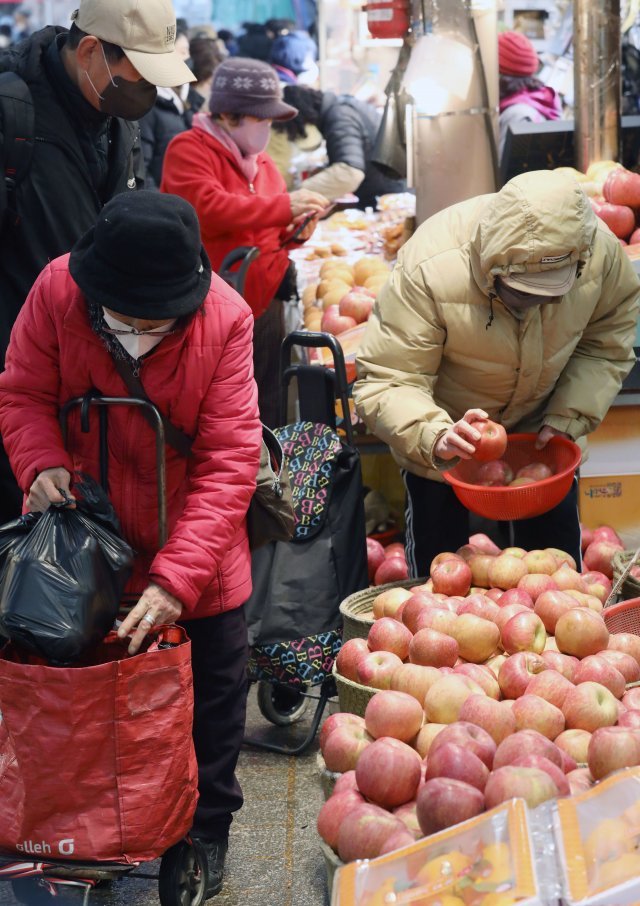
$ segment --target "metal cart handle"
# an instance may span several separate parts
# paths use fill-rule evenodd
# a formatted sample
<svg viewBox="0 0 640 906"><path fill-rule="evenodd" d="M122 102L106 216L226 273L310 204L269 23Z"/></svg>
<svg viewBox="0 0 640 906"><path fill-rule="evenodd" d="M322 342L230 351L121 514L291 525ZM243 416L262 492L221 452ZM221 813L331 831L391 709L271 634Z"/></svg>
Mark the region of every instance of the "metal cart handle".
<svg viewBox="0 0 640 906"><path fill-rule="evenodd" d="M70 411L76 406L81 407L81 430L85 433L89 432L88 410L93 405L100 407L100 460L101 482L104 491L108 494L107 479L107 464L108 460L107 431L106 406L129 406L147 410L154 422L153 430L155 435L158 508L158 534L159 546L163 547L168 538L167 521L165 443L165 431L160 413L156 406L149 401L134 397L109 397L100 395L97 391L90 391L82 397L73 398L61 407L60 420L63 442L66 449L68 434L68 419Z"/></svg>
<svg viewBox="0 0 640 906"><path fill-rule="evenodd" d="M259 248L254 246L240 246L228 253L221 262L218 271L219 276L235 289L240 295L244 295L244 289L248 270L251 264L260 254ZM239 261L243 261L237 271L230 271L231 267Z"/></svg>
<svg viewBox="0 0 640 906"><path fill-rule="evenodd" d="M348 444L353 444L353 431L351 423L348 395L348 386L344 354L341 346L336 337L329 333L319 332L293 331L285 337L281 345L280 360L280 374L286 388L290 379L295 376L298 366L291 364L291 351L293 346L301 346L309 348L330 348L333 358L333 372L335 383L335 395L340 401L342 406L343 424Z"/></svg>

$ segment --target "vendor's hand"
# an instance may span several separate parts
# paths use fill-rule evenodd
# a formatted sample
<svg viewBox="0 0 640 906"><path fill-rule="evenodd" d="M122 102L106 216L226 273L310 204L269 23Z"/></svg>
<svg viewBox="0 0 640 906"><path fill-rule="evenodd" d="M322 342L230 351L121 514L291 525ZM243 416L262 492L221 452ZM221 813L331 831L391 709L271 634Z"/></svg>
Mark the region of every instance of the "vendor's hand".
<svg viewBox="0 0 640 906"><path fill-rule="evenodd" d="M41 471L30 488L26 503L28 511L45 512L53 504L65 504L65 497L61 490L71 497L70 492L71 475L64 467L57 467ZM69 508L75 508L75 502Z"/></svg>
<svg viewBox="0 0 640 906"><path fill-rule="evenodd" d="M480 432L472 426L474 422L488 420L488 414L482 409L469 409L461 419L453 424L437 441L434 448L434 453L437 458L446 461L456 458L470 459L475 451L475 445L480 439Z"/></svg>
<svg viewBox="0 0 640 906"><path fill-rule="evenodd" d="M312 213L320 213L330 205L330 201L320 194L306 189L300 189L289 193L292 217L293 220L302 216Z"/></svg>
<svg viewBox="0 0 640 906"><path fill-rule="evenodd" d="M162 588L152 583L145 590L137 603L132 609L118 629L117 634L120 639L124 639L130 632L134 631L128 650L129 655L135 654L139 649L147 634L153 627L167 623L172 623L179 619L182 613L182 605L179 600Z"/></svg>
<svg viewBox="0 0 640 906"><path fill-rule="evenodd" d="M535 448L539 450L544 448L551 439L552 437L557 436L563 437L572 440L569 434L556 429L548 425L544 425L538 433L535 444Z"/></svg>

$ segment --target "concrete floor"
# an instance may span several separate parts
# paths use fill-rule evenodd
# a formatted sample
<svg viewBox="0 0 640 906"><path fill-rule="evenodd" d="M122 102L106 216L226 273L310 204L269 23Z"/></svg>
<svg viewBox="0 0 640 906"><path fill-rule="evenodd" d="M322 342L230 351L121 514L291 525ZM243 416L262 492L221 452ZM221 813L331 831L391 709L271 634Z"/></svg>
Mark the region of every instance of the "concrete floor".
<svg viewBox="0 0 640 906"><path fill-rule="evenodd" d="M317 764L318 738L303 756L294 757L270 753L247 747L241 753L238 775L245 794L245 804L232 826L225 885L221 894L206 902L220 906L328 906L326 870L315 825L317 814L323 800ZM141 866L137 873L120 879L104 888L99 887L90 892L89 906L159 906L157 876L159 861ZM310 701L306 717L290 730L272 727L259 713L254 686L250 692L247 735L262 737L276 743L291 745L304 736L316 701ZM0 883L0 906L13 906L18 903L8 882ZM329 705L324 716L337 708L337 703ZM81 903L83 898L74 896L73 903ZM60 898L51 899L52 906L60 903Z"/></svg>

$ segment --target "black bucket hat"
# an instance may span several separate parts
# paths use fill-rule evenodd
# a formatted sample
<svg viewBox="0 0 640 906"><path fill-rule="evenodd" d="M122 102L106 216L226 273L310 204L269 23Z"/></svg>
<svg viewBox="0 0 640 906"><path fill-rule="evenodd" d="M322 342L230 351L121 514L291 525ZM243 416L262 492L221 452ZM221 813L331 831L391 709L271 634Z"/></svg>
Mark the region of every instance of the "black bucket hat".
<svg viewBox="0 0 640 906"><path fill-rule="evenodd" d="M177 318L195 312L204 300L211 285L211 265L202 243L197 215L191 204L178 196L143 190L119 194L109 201L102 210L95 225L76 242L71 251L69 261L69 272L87 298L114 311L132 317L154 319Z"/></svg>

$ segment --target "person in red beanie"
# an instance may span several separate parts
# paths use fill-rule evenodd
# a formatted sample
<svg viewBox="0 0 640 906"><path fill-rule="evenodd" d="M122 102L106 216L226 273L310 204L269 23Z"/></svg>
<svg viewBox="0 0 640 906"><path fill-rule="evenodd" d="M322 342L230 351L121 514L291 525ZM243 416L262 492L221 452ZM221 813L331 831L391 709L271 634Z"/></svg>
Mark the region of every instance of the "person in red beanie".
<svg viewBox="0 0 640 906"><path fill-rule="evenodd" d="M560 98L554 89L545 85L536 75L540 68L540 62L536 51L530 40L523 34L513 31L506 31L498 35L499 88L500 95L499 110L499 155L502 159L507 132L512 124L528 121L536 123L560 118L562 111Z"/></svg>

